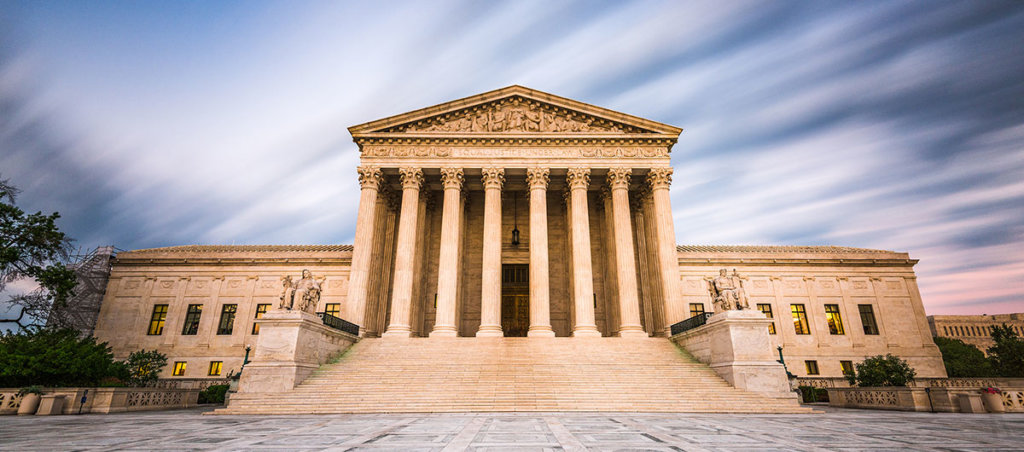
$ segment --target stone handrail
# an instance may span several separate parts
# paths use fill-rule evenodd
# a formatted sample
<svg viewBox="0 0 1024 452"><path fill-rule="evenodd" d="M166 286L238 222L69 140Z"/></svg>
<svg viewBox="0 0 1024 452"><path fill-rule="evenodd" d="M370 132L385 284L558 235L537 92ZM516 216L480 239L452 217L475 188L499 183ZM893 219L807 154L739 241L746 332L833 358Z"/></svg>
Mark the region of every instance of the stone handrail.
<svg viewBox="0 0 1024 452"><path fill-rule="evenodd" d="M836 407L910 411L959 412L961 408L957 400L960 394L980 394L980 386L971 386L961 387L926 386L908 387L866 387L828 388L830 406ZM1008 412L1024 412L1024 384L1013 387L1000 387L1003 407Z"/></svg>
<svg viewBox="0 0 1024 452"><path fill-rule="evenodd" d="M148 388L104 387L102 388L47 388L43 391L49 395L62 395L66 398L62 414L89 413L107 413L187 408L197 405L199 389ZM0 414L15 414L20 406L22 397L17 395L19 389L0 389ZM81 402L83 396L87 398L85 404Z"/></svg>

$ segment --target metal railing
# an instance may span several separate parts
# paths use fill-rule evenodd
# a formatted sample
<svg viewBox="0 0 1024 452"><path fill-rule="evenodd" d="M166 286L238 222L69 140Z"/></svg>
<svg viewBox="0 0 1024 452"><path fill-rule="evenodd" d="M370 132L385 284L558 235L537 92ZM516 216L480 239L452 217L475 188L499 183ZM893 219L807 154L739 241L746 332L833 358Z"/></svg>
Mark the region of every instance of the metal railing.
<svg viewBox="0 0 1024 452"><path fill-rule="evenodd" d="M326 326L357 336L359 332L359 326L350 322L344 320L326 312L317 312L316 314L320 317Z"/></svg>
<svg viewBox="0 0 1024 452"><path fill-rule="evenodd" d="M713 314L714 313L701 313L680 322L671 325L670 330L672 336L698 327L704 325Z"/></svg>

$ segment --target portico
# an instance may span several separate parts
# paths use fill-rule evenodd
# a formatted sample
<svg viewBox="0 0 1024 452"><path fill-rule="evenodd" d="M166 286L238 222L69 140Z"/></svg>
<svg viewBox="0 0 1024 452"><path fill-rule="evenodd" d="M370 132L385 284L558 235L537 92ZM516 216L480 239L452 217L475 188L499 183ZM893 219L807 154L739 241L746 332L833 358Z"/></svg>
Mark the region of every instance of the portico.
<svg viewBox="0 0 1024 452"><path fill-rule="evenodd" d="M667 327L685 316L678 288L679 272L668 190L671 180L669 152L681 129L517 86L507 88L352 127L350 131L361 150L359 173L361 192L346 313L369 336L503 336L503 290L502 265L528 266L528 337L663 336Z"/></svg>

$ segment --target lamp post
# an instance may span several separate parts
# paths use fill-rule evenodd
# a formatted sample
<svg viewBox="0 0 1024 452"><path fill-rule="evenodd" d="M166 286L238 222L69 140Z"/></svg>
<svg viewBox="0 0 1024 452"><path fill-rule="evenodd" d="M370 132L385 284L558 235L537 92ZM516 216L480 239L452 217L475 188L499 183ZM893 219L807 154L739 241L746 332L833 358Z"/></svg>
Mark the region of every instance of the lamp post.
<svg viewBox="0 0 1024 452"><path fill-rule="evenodd" d="M250 362L249 360L249 356L251 348L248 344L245 348L245 355L242 367L244 368L244 366ZM781 351L781 346L780 349Z"/></svg>
<svg viewBox="0 0 1024 452"><path fill-rule="evenodd" d="M789 374L788 369L784 361L783 352L782 353L783 348L780 344L777 348L779 355L779 357L778 362L782 364L784 366L784 370Z"/></svg>

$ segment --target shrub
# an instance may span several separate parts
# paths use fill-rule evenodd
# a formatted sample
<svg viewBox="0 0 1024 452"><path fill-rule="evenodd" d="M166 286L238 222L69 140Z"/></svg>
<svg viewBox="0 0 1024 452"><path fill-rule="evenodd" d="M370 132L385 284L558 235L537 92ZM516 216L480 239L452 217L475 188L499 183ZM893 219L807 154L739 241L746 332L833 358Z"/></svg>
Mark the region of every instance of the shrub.
<svg viewBox="0 0 1024 452"><path fill-rule="evenodd" d="M158 380L159 374L163 368L167 363L167 356L155 350L149 351L143 349L130 354L127 360L123 361L124 371L127 377L123 379L130 386L140 387L152 385Z"/></svg>
<svg viewBox="0 0 1024 452"><path fill-rule="evenodd" d="M223 404L225 400L225 395L230 385L212 385L200 392L198 398L198 403L202 404L207 403L216 403Z"/></svg>
<svg viewBox="0 0 1024 452"><path fill-rule="evenodd" d="M941 352L945 368L949 377L990 377L994 375L991 363L979 349L958 339L953 339L942 337L935 337L934 339Z"/></svg>
<svg viewBox="0 0 1024 452"><path fill-rule="evenodd" d="M36 385L24 387L18 391L17 396L24 396L30 394L40 395L40 396L44 394L44 391L40 387Z"/></svg>
<svg viewBox="0 0 1024 452"><path fill-rule="evenodd" d="M69 329L43 329L33 328L22 332L0 335L0 387L20 387L30 385L37 385L50 387L71 386L93 386L114 371L113 356L107 343L97 343L95 338L91 337L80 338L77 331Z"/></svg>
<svg viewBox="0 0 1024 452"><path fill-rule="evenodd" d="M829 400L827 389L810 386L799 386L798 389L801 395L801 399L803 403L828 402Z"/></svg>
<svg viewBox="0 0 1024 452"><path fill-rule="evenodd" d="M865 361L856 365L856 370L854 374L848 374L847 377L851 384L863 387L894 386L906 386L914 377L916 373L906 361L890 354L884 356L879 355L865 359Z"/></svg>

